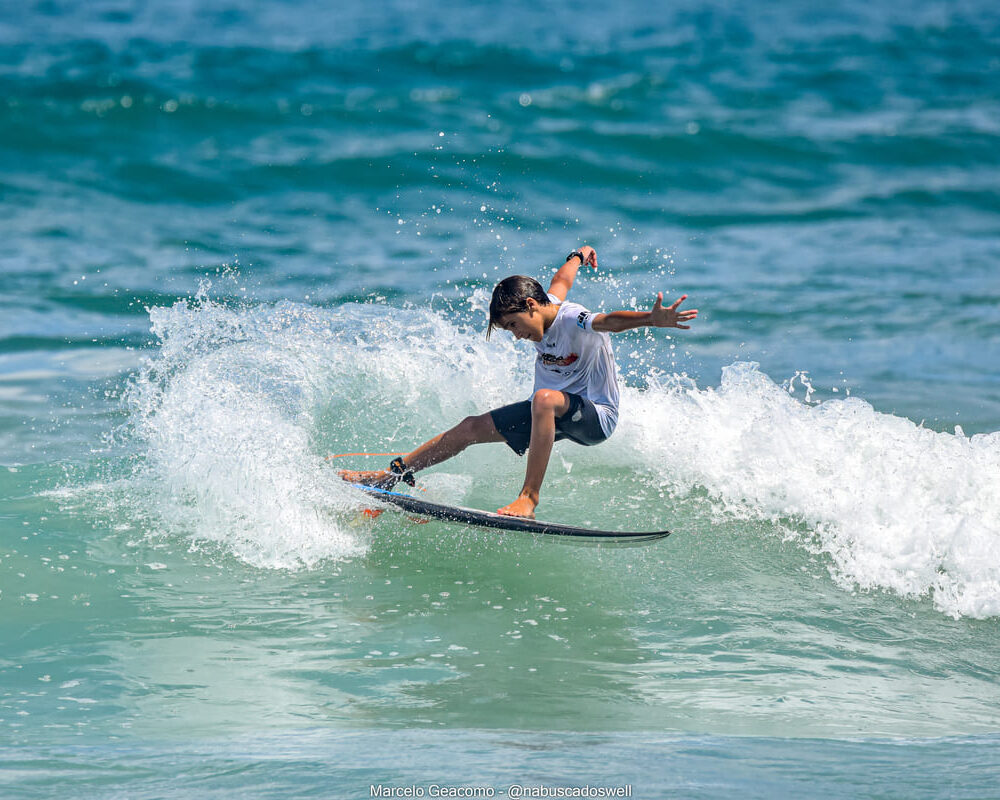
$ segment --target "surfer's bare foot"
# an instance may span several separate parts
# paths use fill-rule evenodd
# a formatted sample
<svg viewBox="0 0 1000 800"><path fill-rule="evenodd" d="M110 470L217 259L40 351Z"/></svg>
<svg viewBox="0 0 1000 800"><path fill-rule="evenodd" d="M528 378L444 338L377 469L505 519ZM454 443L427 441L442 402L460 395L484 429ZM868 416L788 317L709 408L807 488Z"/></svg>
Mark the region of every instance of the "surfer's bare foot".
<svg viewBox="0 0 1000 800"><path fill-rule="evenodd" d="M523 517L535 519L534 510L536 505L530 498L522 495L506 506L502 508L498 509L497 513L501 515Z"/></svg>
<svg viewBox="0 0 1000 800"><path fill-rule="evenodd" d="M339 475L344 480L353 483L387 489L391 489L398 481L398 477L387 470L373 471L356 471L340 470Z"/></svg>

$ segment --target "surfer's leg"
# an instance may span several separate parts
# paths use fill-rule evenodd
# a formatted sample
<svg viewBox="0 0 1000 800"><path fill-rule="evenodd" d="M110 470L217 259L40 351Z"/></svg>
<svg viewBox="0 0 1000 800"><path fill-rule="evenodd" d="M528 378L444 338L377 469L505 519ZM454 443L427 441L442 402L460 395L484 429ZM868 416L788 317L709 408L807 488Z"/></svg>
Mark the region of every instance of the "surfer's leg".
<svg viewBox="0 0 1000 800"><path fill-rule="evenodd" d="M540 488L544 478L556 433L555 419L569 411L570 403L569 395L557 390L541 389L533 395L531 403L532 424L524 485L517 499L508 505L498 510L500 514L515 516L534 517L534 507L539 503Z"/></svg>
<svg viewBox="0 0 1000 800"><path fill-rule="evenodd" d="M407 466L415 472L434 465L455 456L472 444L505 441L498 432L490 414L465 417L459 424L426 442L402 458ZM391 488L399 478L388 470L380 471L341 471L340 475L345 480L352 482Z"/></svg>
<svg viewBox="0 0 1000 800"><path fill-rule="evenodd" d="M466 417L457 425L423 444L404 458L406 464L415 471L421 470L451 458L473 444L504 441L503 437L498 433L490 413Z"/></svg>

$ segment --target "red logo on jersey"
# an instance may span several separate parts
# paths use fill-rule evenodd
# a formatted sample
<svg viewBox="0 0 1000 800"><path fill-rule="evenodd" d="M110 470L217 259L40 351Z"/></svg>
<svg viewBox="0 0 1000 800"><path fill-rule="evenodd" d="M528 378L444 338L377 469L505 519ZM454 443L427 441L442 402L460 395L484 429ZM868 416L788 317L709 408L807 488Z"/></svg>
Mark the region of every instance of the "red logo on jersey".
<svg viewBox="0 0 1000 800"><path fill-rule="evenodd" d="M564 367L573 364L579 357L577 353L572 353L567 356L563 357L550 354L541 354L540 357L545 366L557 366Z"/></svg>

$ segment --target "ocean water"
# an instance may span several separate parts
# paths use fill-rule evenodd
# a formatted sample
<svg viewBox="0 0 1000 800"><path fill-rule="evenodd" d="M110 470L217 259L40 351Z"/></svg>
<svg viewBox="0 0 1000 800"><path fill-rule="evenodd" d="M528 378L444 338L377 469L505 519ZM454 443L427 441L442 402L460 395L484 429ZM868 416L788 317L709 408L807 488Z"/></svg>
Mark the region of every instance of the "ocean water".
<svg viewBox="0 0 1000 800"><path fill-rule="evenodd" d="M546 3L162 2L0 2L0 790L2 798L372 797L370 786L466 788L632 786L632 797L996 797L1000 772L1000 11L982 0L903 7L885 2ZM600 447L555 446L537 515L586 525L675 531L647 547L583 546L386 515L370 521L334 469L385 462L337 453L405 451L464 417L528 395L533 351L503 335L484 340L485 310L493 283L512 272L545 278L581 243L596 247L601 268L581 273L570 296L596 310L649 308L658 290L701 310L693 330L616 334L623 416L614 437ZM428 497L488 509L511 501L525 464L504 447L481 445L421 476Z"/></svg>

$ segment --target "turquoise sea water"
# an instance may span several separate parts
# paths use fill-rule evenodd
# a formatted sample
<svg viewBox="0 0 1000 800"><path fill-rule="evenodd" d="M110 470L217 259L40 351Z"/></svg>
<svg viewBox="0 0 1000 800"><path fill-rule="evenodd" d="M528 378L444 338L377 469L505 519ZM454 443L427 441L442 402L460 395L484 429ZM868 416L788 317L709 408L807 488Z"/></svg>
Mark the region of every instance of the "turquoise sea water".
<svg viewBox="0 0 1000 800"><path fill-rule="evenodd" d="M529 3L71 2L0 4L0 795L4 797L370 797L370 786L554 787L625 786L637 797L993 797L1000 779L1000 13L980 0L903 8L884 2L806 3ZM597 310L647 307L660 289L702 311L691 332L630 332L614 338L622 379L622 420L612 440L596 448L556 445L538 516L583 524L676 532L646 548L585 547L385 515L370 522L334 474L330 453L406 450L465 416L527 396L533 352L503 336L484 341L485 309L492 284L515 271L544 279L581 242L597 247L601 269L580 275L571 297ZM423 476L429 497L489 510L514 498L525 465L504 447L479 446Z"/></svg>

